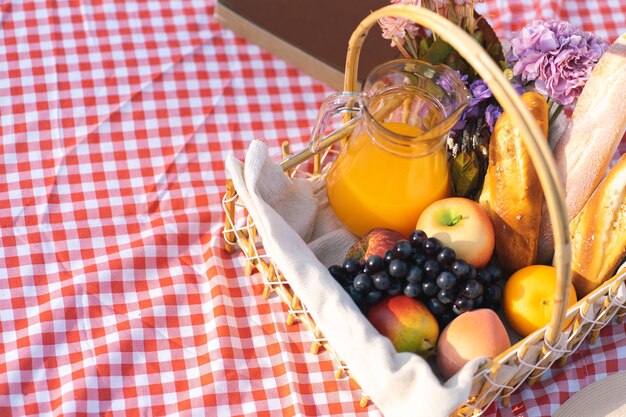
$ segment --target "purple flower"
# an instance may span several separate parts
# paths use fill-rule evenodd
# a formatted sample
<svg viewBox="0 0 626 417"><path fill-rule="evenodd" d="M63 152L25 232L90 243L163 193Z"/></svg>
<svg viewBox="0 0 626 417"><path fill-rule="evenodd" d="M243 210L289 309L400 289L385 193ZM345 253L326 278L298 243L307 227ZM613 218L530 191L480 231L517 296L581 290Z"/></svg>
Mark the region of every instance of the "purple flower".
<svg viewBox="0 0 626 417"><path fill-rule="evenodd" d="M535 83L535 88L541 93L551 98L557 103L563 105L572 104L579 96L593 68L609 45L606 41L596 37L590 33L579 30L566 22L553 20L544 21L535 20L518 32L511 41L511 47L507 59L513 66L513 73L523 81Z"/></svg>
<svg viewBox="0 0 626 417"><path fill-rule="evenodd" d="M477 79L469 85L469 89L471 96L470 102L462 114L459 120L451 130L458 131L465 129L469 120L476 119L484 115L484 120L492 132L499 115L500 116L504 110L497 104L494 97L493 99L493 94L485 82L481 79ZM512 85L516 92L521 96L524 92L523 88L520 84L514 83ZM462 76L463 81L467 83L467 76Z"/></svg>
<svg viewBox="0 0 626 417"><path fill-rule="evenodd" d="M521 96L525 92L523 86L519 84L515 83L512 83L512 87L514 88L517 93L517 94Z"/></svg>
<svg viewBox="0 0 626 417"><path fill-rule="evenodd" d="M456 132L460 131L464 129L467 123L467 121L465 117L465 112L464 112L459 119L452 128L451 130L454 132Z"/></svg>
<svg viewBox="0 0 626 417"><path fill-rule="evenodd" d="M492 93L487 84L481 79L477 79L471 83L470 88L471 93L474 98L473 100L477 103L485 100L492 97Z"/></svg>
<svg viewBox="0 0 626 417"><path fill-rule="evenodd" d="M472 96L471 100L466 109L464 113L466 117L474 118L479 116L481 112L481 105L492 97L492 93L486 83L481 79L477 79L470 84L469 89Z"/></svg>
<svg viewBox="0 0 626 417"><path fill-rule="evenodd" d="M499 105L489 104L485 111L485 120L491 131L493 132L496 122L503 112L503 110Z"/></svg>

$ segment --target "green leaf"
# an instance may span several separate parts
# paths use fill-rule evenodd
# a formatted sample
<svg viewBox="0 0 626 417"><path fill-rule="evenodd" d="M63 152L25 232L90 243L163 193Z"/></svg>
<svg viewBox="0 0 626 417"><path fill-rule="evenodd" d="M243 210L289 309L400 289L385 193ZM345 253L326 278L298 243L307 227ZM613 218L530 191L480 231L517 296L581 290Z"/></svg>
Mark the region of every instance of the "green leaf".
<svg viewBox="0 0 626 417"><path fill-rule="evenodd" d="M480 44L482 45L484 40L484 38L483 34L481 30L478 30L474 32L473 36L476 41Z"/></svg>
<svg viewBox="0 0 626 417"><path fill-rule="evenodd" d="M452 160L451 167L451 174L456 196L471 198L471 195L475 192L480 180L480 163L477 156L473 151L471 155L466 152L461 152Z"/></svg>
<svg viewBox="0 0 626 417"><path fill-rule="evenodd" d="M475 75L475 71L467 63L456 50L452 50L445 60L445 64L451 68L460 72L461 74L465 74L470 76L470 80L474 80L473 79Z"/></svg>
<svg viewBox="0 0 626 417"><path fill-rule="evenodd" d="M487 51L494 60L497 63L505 60L500 40L495 32L486 19L479 15L478 13L474 12L474 16L477 22L477 29L482 33L482 40L481 44Z"/></svg>
<svg viewBox="0 0 626 417"><path fill-rule="evenodd" d="M425 56L429 49L429 45L427 39L423 38L419 40L419 50L418 57L423 60Z"/></svg>
<svg viewBox="0 0 626 417"><path fill-rule="evenodd" d="M424 60L432 64L438 64L443 63L448 56L452 50L451 46L440 38L434 41L424 56Z"/></svg>

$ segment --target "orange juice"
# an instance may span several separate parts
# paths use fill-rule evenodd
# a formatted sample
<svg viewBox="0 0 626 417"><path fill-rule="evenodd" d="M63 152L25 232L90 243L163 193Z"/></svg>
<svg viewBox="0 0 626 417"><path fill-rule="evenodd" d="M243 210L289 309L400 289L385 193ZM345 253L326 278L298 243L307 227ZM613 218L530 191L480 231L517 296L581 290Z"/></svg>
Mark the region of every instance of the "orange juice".
<svg viewBox="0 0 626 417"><path fill-rule="evenodd" d="M359 130L350 140L346 148L340 154L328 173L327 180L327 190L330 203L335 213L348 229L359 236L376 227L384 227L396 230L408 236L414 229L420 214L429 204L450 195L449 168L445 146L441 145L418 157L410 157L394 154L383 148L368 136L364 130ZM383 127L396 134L411 137L418 141L422 130L414 126L400 122L384 122Z"/></svg>

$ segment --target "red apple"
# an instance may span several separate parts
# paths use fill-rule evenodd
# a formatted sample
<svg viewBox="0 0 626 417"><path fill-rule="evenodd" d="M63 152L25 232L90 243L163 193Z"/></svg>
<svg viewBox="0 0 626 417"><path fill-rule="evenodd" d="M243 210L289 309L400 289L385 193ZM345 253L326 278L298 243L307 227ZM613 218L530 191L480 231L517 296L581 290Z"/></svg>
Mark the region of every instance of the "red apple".
<svg viewBox="0 0 626 417"><path fill-rule="evenodd" d="M345 258L366 259L375 254L383 257L388 250L392 249L399 240L407 238L398 232L390 229L382 228L375 228L366 233L363 237L350 248Z"/></svg>
<svg viewBox="0 0 626 417"><path fill-rule="evenodd" d="M384 336L388 337L398 352L413 352L425 357L431 356L434 352L439 332L438 322L433 315L423 303L419 301L404 295L397 295L385 299L369 309L367 317L374 327Z"/></svg>
<svg viewBox="0 0 626 417"><path fill-rule="evenodd" d="M457 258L465 261L476 268L480 268L486 265L492 257L495 243L495 235L493 225L489 217L482 207L474 201L466 198L453 197L436 201L430 205L421 213L416 226L416 230L423 230L430 237L436 238L442 242L444 246L451 247L455 252Z"/></svg>

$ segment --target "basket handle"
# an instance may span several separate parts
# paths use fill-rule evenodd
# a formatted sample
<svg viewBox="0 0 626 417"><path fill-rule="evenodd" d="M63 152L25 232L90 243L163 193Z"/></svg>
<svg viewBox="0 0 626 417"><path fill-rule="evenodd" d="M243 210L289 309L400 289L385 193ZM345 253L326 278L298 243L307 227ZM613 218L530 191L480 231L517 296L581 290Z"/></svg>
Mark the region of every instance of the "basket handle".
<svg viewBox="0 0 626 417"><path fill-rule="evenodd" d="M550 148L535 120L504 75L502 71L484 49L465 31L445 18L430 10L414 5L397 4L386 6L369 14L354 31L349 41L345 70L344 91L357 91L357 74L360 51L369 30L383 17L402 17L413 21L435 32L458 52L476 71L490 88L493 94L519 130L525 146L538 175L544 194L555 239L555 253L554 264L557 270L557 287L554 299L554 306L544 341L550 346L554 346L560 337L565 319L571 279L571 250L566 208L563 191Z"/></svg>

